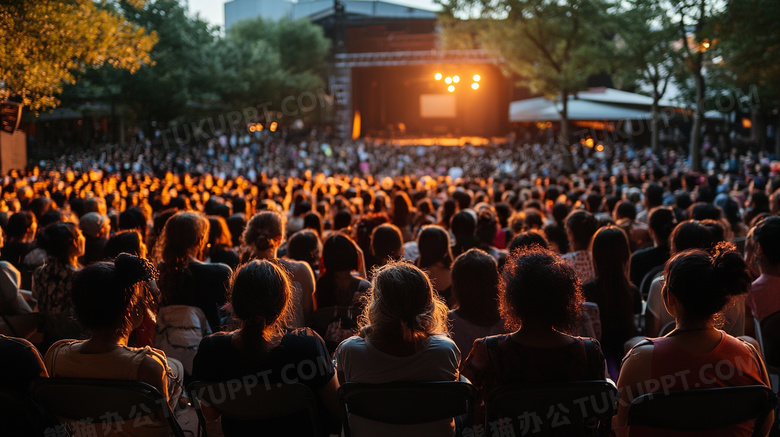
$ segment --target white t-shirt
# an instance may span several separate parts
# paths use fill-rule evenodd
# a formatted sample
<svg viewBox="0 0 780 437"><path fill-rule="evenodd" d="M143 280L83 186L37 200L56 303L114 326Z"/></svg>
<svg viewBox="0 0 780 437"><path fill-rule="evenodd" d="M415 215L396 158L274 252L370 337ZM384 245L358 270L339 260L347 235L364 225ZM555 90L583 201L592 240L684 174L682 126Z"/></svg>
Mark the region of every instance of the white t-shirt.
<svg viewBox="0 0 780 437"><path fill-rule="evenodd" d="M451 310L448 315L451 326L450 335L452 339L456 344L463 355L468 356L473 344L474 340L486 337L511 332L505 328L503 320L500 320L492 326L480 326L466 320L459 316L455 310Z"/></svg>
<svg viewBox="0 0 780 437"><path fill-rule="evenodd" d="M443 334L428 337L427 344L413 355L400 357L387 354L377 349L365 338L354 336L341 343L334 354L337 371L342 373L346 382L372 383L442 381L455 381L459 376L460 352L454 342ZM402 436L406 437L421 436L453 436L455 431L454 420L417 425L397 425L383 424L355 416L350 416L350 425L353 436Z"/></svg>

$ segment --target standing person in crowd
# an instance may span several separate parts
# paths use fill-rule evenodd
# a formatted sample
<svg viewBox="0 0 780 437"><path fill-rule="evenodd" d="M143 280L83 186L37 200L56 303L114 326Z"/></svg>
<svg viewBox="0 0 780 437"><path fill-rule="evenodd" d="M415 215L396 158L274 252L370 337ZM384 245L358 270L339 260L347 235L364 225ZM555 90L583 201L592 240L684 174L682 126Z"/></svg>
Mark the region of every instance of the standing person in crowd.
<svg viewBox="0 0 780 437"><path fill-rule="evenodd" d="M565 333L576 325L583 299L579 280L573 268L553 252L538 246L532 246L510 254L502 271L499 286L499 302L501 315L509 328L516 329L513 333L479 339L474 342L470 354L462 366L462 372L474 385L481 400L496 387L517 383L538 383L605 379L604 356L595 340L571 336Z"/></svg>
<svg viewBox="0 0 780 437"><path fill-rule="evenodd" d="M157 272L149 261L127 254L121 254L115 261L95 263L78 272L73 282L72 293L75 311L79 321L92 334L86 341L67 339L58 341L49 348L44 359L48 373L53 377L134 380L150 384L160 392L172 407L176 405L182 390L182 371L181 364L172 359L167 359L163 352L148 347L136 348L127 346L129 333L141 324L143 316L151 302L149 283L155 279ZM110 428L102 429L133 436L155 436L169 435L170 429L167 422L149 418L144 426L137 426L138 421L109 424Z"/></svg>
<svg viewBox="0 0 780 437"><path fill-rule="evenodd" d="M284 241L285 235L284 217L275 211L262 211L250 219L242 236L243 253L242 257L244 261L255 259L261 260L266 259L270 260L277 259L277 251ZM289 321L289 328L300 328L306 326L306 321L310 319L313 312L317 307L314 301L315 283L313 271L307 263L288 259L280 259L280 264L288 272L293 287L292 310L292 317Z"/></svg>
<svg viewBox="0 0 780 437"><path fill-rule="evenodd" d="M497 265L495 259L483 251L476 249L470 249L455 260L452 269L452 291L454 299L457 303L457 307L449 312L448 321L451 327L450 334L463 356L468 356L474 341L478 339L507 332L504 321L501 317L498 306L498 294L499 279Z"/></svg>
<svg viewBox="0 0 780 437"><path fill-rule="evenodd" d="M450 267L452 262L452 258L449 235L446 230L436 225L426 225L422 229L418 236L417 243L419 254L416 265L427 272L437 293L446 301L449 307L454 307L456 303L451 289L453 284Z"/></svg>
<svg viewBox="0 0 780 437"><path fill-rule="evenodd" d="M203 339L194 360L194 379L202 381L214 381L245 380L248 376L267 375L267 381L279 384L295 379L307 385L316 395L321 424L325 435L337 432L338 426L334 418L337 408L337 390L339 385L331 359L321 338L309 328L286 331L293 309L293 288L285 268L280 261L272 260L253 260L241 266L233 276L231 288L231 303L234 315L240 322L240 328L234 331L216 333ZM308 435L308 420L297 415L261 422L222 418L222 429L226 437L252 435L260 430L267 435ZM290 369L300 369L302 363L314 363L319 372L308 378L294 374ZM205 414L216 420L216 414L204 406ZM262 380L255 390L265 390Z"/></svg>
<svg viewBox="0 0 780 437"><path fill-rule="evenodd" d="M446 336L447 306L436 294L426 274L417 267L407 263L391 262L375 272L369 299L364 311L359 334L344 341L334 354L340 382L384 383L398 381L453 381L457 379L460 353L455 343ZM396 425L380 424L352 415L349 420L354 436L406 436L453 435L455 430L453 419L418 425Z"/></svg>
<svg viewBox="0 0 780 437"><path fill-rule="evenodd" d="M570 263L577 273L581 283L587 283L595 278L595 271L593 265L592 255L589 249L590 243L593 236L598 228L598 222L591 212L582 210L578 210L569 214L566 220L566 228L568 239L570 243L571 252L562 255L563 260Z"/></svg>
<svg viewBox="0 0 780 437"><path fill-rule="evenodd" d="M79 226L85 238L85 252L80 261L84 266L104 259L103 251L110 235L111 227L110 221L107 216L101 214L96 212L89 212L81 217L79 221Z"/></svg>
<svg viewBox="0 0 780 437"><path fill-rule="evenodd" d="M597 278L583 285L583 293L586 300L599 306L602 331L601 340L602 349L606 357L609 375L618 375L620 362L624 355L624 343L638 334L637 321L642 309L642 300L637 287L632 284L628 277L630 249L628 240L624 230L614 225L609 225L599 229L593 237L591 250Z"/></svg>
<svg viewBox="0 0 780 437"><path fill-rule="evenodd" d="M162 295L161 307L176 305L196 307L202 311L212 331L215 332L221 330L220 312L227 299L227 287L232 271L226 264L202 262L209 234L209 221L202 215L196 212L184 211L175 214L166 222L160 235L155 244L153 260L161 273L157 284Z"/></svg>
<svg viewBox="0 0 780 437"><path fill-rule="evenodd" d="M658 435L660 430L640 427L628 429L626 423L628 406L636 395L658 391L657 380L665 379L664 391L686 390L690 387L705 388L757 385L770 385L763 359L753 346L716 328L715 318L734 297L747 293L750 287L750 277L745 262L732 246L722 243L711 254L699 249L686 250L675 254L666 265L664 275L666 279L662 292L665 306L675 318L676 328L665 337L645 340L632 349L625 360L618 383L621 395L615 422L618 435ZM708 431L707 435L747 436L752 434L752 425L749 421L723 430ZM754 435L766 435L774 420L771 413L761 433ZM665 378L669 375L684 375L678 378Z"/></svg>
<svg viewBox="0 0 780 437"><path fill-rule="evenodd" d="M32 281L32 297L38 301L38 309L43 319L43 326L41 330L44 338L43 345L46 347L55 341L66 338L82 339L86 336L76 319L71 294L73 280L76 272L82 268L77 259L84 254L85 239L81 232L75 224L71 223L59 222L45 227L38 237L39 247L45 250L47 257L44 265L35 270Z"/></svg>

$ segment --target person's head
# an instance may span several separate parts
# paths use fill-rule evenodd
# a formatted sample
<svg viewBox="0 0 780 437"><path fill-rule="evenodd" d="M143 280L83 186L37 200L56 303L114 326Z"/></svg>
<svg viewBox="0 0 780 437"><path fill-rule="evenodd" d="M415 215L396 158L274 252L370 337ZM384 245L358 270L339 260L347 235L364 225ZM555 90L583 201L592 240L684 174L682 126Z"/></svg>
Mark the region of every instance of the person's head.
<svg viewBox="0 0 780 437"><path fill-rule="evenodd" d="M545 249L549 246L548 242L542 234L536 231L527 231L519 234L513 238L509 245L508 250L510 253L520 249L521 250L533 245L537 245Z"/></svg>
<svg viewBox="0 0 780 437"><path fill-rule="evenodd" d="M291 259L305 262L309 264L313 271L317 271L321 248L321 244L317 233L310 229L302 229L291 236L287 244L287 256Z"/></svg>
<svg viewBox="0 0 780 437"><path fill-rule="evenodd" d="M360 254L356 243L349 237L340 233L334 233L325 241L322 251L322 262L326 273L345 272L350 272L358 269L360 261L359 258Z"/></svg>
<svg viewBox="0 0 780 437"><path fill-rule="evenodd" d="M303 222L303 229L310 229L317 233L318 237L322 237L324 232L324 224L321 215L316 211L312 211L304 215Z"/></svg>
<svg viewBox="0 0 780 437"><path fill-rule="evenodd" d="M676 224L676 218L673 210L668 207L658 207L651 210L648 219L648 227L653 236L657 246L667 246L669 243L669 238Z"/></svg>
<svg viewBox="0 0 780 437"><path fill-rule="evenodd" d="M209 226L209 232L208 243L213 247L219 246L232 247L232 236L227 225L227 221L221 216L211 215L213 216L208 216Z"/></svg>
<svg viewBox="0 0 780 437"><path fill-rule="evenodd" d="M242 235L242 243L249 252L253 259L270 250L275 251L281 245L285 235L285 225L283 216L275 211L262 211L253 216L248 223Z"/></svg>
<svg viewBox="0 0 780 437"><path fill-rule="evenodd" d="M420 268L425 269L438 262L442 262L443 266L448 268L452 262L452 254L450 248L450 240L448 232L442 227L435 225L426 225L417 237L419 256L417 260L417 264Z"/></svg>
<svg viewBox="0 0 780 437"><path fill-rule="evenodd" d="M626 219L632 221L636 219L637 212L636 207L632 202L625 200L620 200L616 205L613 211L613 218L617 221L622 219Z"/></svg>
<svg viewBox="0 0 780 437"><path fill-rule="evenodd" d="M117 340L126 339L132 330L140 325L147 310L151 309L152 301L148 283L156 278L157 273L153 265L147 260L123 253L114 260L93 263L76 273L72 287L71 294L77 318L84 328L93 332L102 332L114 335Z"/></svg>
<svg viewBox="0 0 780 437"><path fill-rule="evenodd" d="M628 239L625 232L619 227L614 225L609 225L599 229L594 235L591 244L590 249L592 253L595 273L597 278L605 278L615 276L621 274L628 276L628 267L631 253Z"/></svg>
<svg viewBox="0 0 780 437"><path fill-rule="evenodd" d="M193 212L179 212L170 217L164 226L161 234L155 244L154 260L158 263L163 262L172 268L186 266L192 258L200 258L207 243L210 227L208 219L199 213Z"/></svg>
<svg viewBox="0 0 780 437"><path fill-rule="evenodd" d="M69 262L72 258L82 256L84 252L85 240L80 230L75 224L67 222L60 222L51 224L45 227L38 237L38 246L45 250L48 256L63 262Z"/></svg>
<svg viewBox="0 0 780 437"><path fill-rule="evenodd" d="M498 270L495 258L480 249L470 249L457 257L452 266L452 292L460 308L467 311L474 311L490 305L495 313L497 307L498 287Z"/></svg>
<svg viewBox="0 0 780 437"><path fill-rule="evenodd" d="M569 214L566 220L566 228L573 250L586 250L590 243L591 238L598 228L598 220L590 212L582 210L578 210Z"/></svg>
<svg viewBox="0 0 780 437"><path fill-rule="evenodd" d="M107 240L103 253L105 258L115 258L121 253L126 253L143 258L146 258L147 254L147 248L138 230L121 230Z"/></svg>
<svg viewBox="0 0 780 437"><path fill-rule="evenodd" d="M402 251L403 247L403 239L402 234L398 227L389 223L385 223L372 230L370 243L371 251L377 261L378 260L382 265L391 259L398 258L403 255Z"/></svg>
<svg viewBox="0 0 780 437"><path fill-rule="evenodd" d="M367 296L367 304L360 319L361 336L378 339L403 340L418 345L430 336L446 332L447 306L436 293L427 275L420 269L412 264L401 262L392 262L375 271L371 288Z"/></svg>
<svg viewBox="0 0 780 437"><path fill-rule="evenodd" d="M108 238L111 227L110 221L107 216L101 214L96 212L89 212L82 216L79 221L79 226L85 237L92 238Z"/></svg>
<svg viewBox="0 0 780 437"><path fill-rule="evenodd" d="M502 271L499 283L499 293L500 311L505 323L514 329L527 325L560 330L565 330L574 324L583 300L580 282L573 267L550 250L535 246L510 254Z"/></svg>
<svg viewBox="0 0 780 437"><path fill-rule="evenodd" d="M645 192L645 205L647 209L652 209L659 206L663 205L663 196L664 192L663 187L655 183L651 183L646 187Z"/></svg>
<svg viewBox="0 0 780 437"><path fill-rule="evenodd" d="M343 209L338 211L337 211L334 217L333 229L336 230L346 229L350 227L352 223L352 214L351 210L347 209Z"/></svg>
<svg viewBox="0 0 780 437"><path fill-rule="evenodd" d="M758 259L763 260L770 266L776 266L780 265L780 217L776 216L772 216L760 221L753 229L752 235Z"/></svg>
<svg viewBox="0 0 780 437"><path fill-rule="evenodd" d="M409 223L410 215L412 208L412 204L408 195L403 191L398 191L393 198L393 207L392 214L393 224L400 227L407 226Z"/></svg>
<svg viewBox="0 0 780 437"><path fill-rule="evenodd" d="M670 251L674 254L691 248L706 249L711 248L714 242L714 238L711 230L696 220L687 220L677 225L672 232L670 239Z"/></svg>
<svg viewBox="0 0 780 437"><path fill-rule="evenodd" d="M9 240L24 242L30 241L34 238L37 231L37 220L35 215L29 211L22 211L15 213L8 219L8 223L6 227L6 233Z"/></svg>
<svg viewBox="0 0 780 437"><path fill-rule="evenodd" d="M231 279L231 304L234 316L241 321L241 343L243 347L254 353L260 353L276 338L280 338L283 334L283 329L291 315L292 285L283 267L276 260L253 260L238 267Z"/></svg>
<svg viewBox="0 0 780 437"><path fill-rule="evenodd" d="M665 279L662 292L666 306L670 313L676 317L679 325L683 322L700 322L707 321L723 310L733 296L741 295L749 291L751 280L746 263L732 245L721 243L714 250L712 254L700 249L690 249L676 254L667 262L664 273Z"/></svg>

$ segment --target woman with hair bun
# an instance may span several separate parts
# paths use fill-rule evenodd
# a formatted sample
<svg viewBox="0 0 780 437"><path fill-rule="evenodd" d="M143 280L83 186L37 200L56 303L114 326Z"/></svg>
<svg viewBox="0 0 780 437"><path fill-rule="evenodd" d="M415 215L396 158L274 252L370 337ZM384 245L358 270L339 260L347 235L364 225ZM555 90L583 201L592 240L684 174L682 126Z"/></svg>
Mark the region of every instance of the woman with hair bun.
<svg viewBox="0 0 780 437"><path fill-rule="evenodd" d="M248 223L241 237L242 249L242 261L246 262L253 259L264 260L276 260L278 250L285 240L285 225L284 216L274 211L263 211L252 217ZM289 321L289 328L299 328L304 327L316 308L314 300L315 284L313 269L305 262L288 259L279 259L280 266L284 268L289 276L293 287L292 308L292 316Z"/></svg>
<svg viewBox="0 0 780 437"><path fill-rule="evenodd" d="M454 342L447 337L447 306L435 292L427 275L416 266L401 262L392 262L375 271L366 304L360 322L359 334L344 341L334 354L340 382L384 383L398 381L455 381L459 375L460 352ZM394 425L380 424L351 415L350 426L355 436L402 436L454 435L454 421L448 420L419 425Z"/></svg>
<svg viewBox="0 0 780 437"><path fill-rule="evenodd" d="M143 316L152 302L149 285L156 278L157 272L149 261L127 254L121 254L112 262L97 262L78 272L73 282L72 297L78 319L82 326L90 332L89 339L82 341L69 339L58 341L49 348L44 361L50 376L55 377L135 380L153 385L168 401L171 406L175 405L181 392L182 365L172 359L168 360L163 352L149 347L135 348L127 346L130 332L141 324ZM166 435L170 432L167 422L150 419L148 425L140 426L128 420L115 425L115 432L133 436Z"/></svg>
<svg viewBox="0 0 780 437"><path fill-rule="evenodd" d="M690 388L708 388L753 385L770 385L763 360L752 345L717 328L716 319L732 299L748 292L751 282L747 266L739 253L728 243L720 243L711 254L699 249L686 250L676 254L666 265L662 292L665 308L675 317L676 328L665 337L645 340L633 348L625 358L618 383L621 395L616 421L618 435L657 435L658 430L642 428L629 430L626 426L627 409L634 397L661 389L656 381L665 381L662 390L667 391L686 390ZM710 431L707 435L751 436L753 424L748 422L724 430ZM763 426L765 436L773 422L771 415Z"/></svg>
<svg viewBox="0 0 780 437"><path fill-rule="evenodd" d="M337 409L337 395L338 383L330 357L321 338L308 328L291 331L285 329L292 314L293 289L285 269L279 260L253 260L239 267L233 276L231 288L231 302L234 316L240 321L240 327L237 331L216 333L203 339L194 360L193 378L202 381L226 381L231 380L246 381L248 377L262 375L256 390L265 390L264 384L300 382L308 386L317 395L321 423L326 432L336 433L337 424L327 412L335 413ZM294 415L289 417L267 422L243 421L227 418L222 418L222 427L225 436L257 435L260 429L263 435L307 435L308 420ZM216 416L209 411L209 416Z"/></svg>

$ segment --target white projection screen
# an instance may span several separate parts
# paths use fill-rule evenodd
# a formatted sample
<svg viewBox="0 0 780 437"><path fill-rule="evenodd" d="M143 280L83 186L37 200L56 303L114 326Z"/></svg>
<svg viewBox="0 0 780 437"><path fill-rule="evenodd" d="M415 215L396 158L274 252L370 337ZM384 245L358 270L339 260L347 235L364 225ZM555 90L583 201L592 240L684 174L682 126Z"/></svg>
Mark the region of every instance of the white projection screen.
<svg viewBox="0 0 780 437"><path fill-rule="evenodd" d="M456 118L456 100L454 94L422 94L420 97L420 118Z"/></svg>

